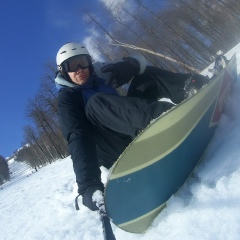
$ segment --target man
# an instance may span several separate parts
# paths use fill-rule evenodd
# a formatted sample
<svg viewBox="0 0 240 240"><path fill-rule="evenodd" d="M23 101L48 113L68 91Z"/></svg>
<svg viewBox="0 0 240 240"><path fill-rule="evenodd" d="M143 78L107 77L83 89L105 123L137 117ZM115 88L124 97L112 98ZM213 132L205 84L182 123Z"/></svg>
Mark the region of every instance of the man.
<svg viewBox="0 0 240 240"><path fill-rule="evenodd" d="M104 191L104 187L101 181L101 173L99 168L101 165L110 168L127 146L151 121L174 106L171 102L157 101L161 98L166 97L177 103L181 102L184 98L185 94L184 87L186 81L192 74L177 74L146 65L143 57L133 58L129 57L120 62L103 66L99 73L99 65L94 68L88 50L80 44L71 42L64 45L59 49L56 59L59 71L55 80L56 84L59 89L58 100L58 109L60 122L63 134L67 141L69 150L71 155L79 193L83 198L83 204L92 210L97 210L96 202L93 201L92 196L97 190ZM119 96L116 88L121 86L131 81L128 91L127 96ZM204 80L196 74L197 83L203 84ZM98 76L103 75L104 79Z"/></svg>

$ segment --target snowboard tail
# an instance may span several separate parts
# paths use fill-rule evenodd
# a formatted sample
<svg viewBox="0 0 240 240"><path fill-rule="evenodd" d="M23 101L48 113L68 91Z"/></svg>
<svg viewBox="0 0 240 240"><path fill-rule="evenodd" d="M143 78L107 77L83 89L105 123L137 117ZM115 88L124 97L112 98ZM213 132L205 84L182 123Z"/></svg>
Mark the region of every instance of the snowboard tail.
<svg viewBox="0 0 240 240"><path fill-rule="evenodd" d="M164 207L167 201L184 183L191 174L202 157L213 135L221 114L226 99L237 76L236 71L236 56L235 54L224 70L218 75L212 79L208 85L204 87L195 95L176 106L166 113L162 115L147 127L128 147L122 154L112 169L106 186L105 195L105 204L108 215L117 226L126 231L136 233L142 233L149 227L154 219L161 211Z"/></svg>

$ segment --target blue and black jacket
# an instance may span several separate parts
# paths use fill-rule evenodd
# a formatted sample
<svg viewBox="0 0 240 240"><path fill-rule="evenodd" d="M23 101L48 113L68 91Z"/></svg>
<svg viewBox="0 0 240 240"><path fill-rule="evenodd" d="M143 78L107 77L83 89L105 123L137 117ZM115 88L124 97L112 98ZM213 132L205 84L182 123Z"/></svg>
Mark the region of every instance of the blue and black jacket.
<svg viewBox="0 0 240 240"><path fill-rule="evenodd" d="M85 105L91 96L99 92L110 94L118 95L117 91L110 86L106 86L103 79L96 76L92 75L86 84L82 85L76 85L65 80L60 73L58 73L55 80L56 85L59 90L58 95L58 112L61 128L64 136L68 143L68 148L73 162L73 166L79 190L79 194L83 194L86 188L91 185L99 185L102 189L101 177L96 150L96 145L94 141L93 132L85 113Z"/></svg>

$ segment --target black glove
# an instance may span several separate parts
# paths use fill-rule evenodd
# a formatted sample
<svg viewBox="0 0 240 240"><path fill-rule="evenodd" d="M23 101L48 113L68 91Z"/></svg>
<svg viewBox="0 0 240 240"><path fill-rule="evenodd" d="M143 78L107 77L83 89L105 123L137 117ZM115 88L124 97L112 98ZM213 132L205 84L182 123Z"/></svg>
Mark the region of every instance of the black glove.
<svg viewBox="0 0 240 240"><path fill-rule="evenodd" d="M96 204L96 202L93 202L92 197L94 192L98 190L102 192L102 191L101 187L97 186L91 186L87 188L82 196L82 201L83 205L84 205L90 209L90 210L95 211L99 209Z"/></svg>
<svg viewBox="0 0 240 240"><path fill-rule="evenodd" d="M111 73L110 78L105 81L106 85L111 85L115 88L117 88L129 82L134 76L138 74L140 70L140 66L138 62L133 58L127 57L129 58L124 58L122 62L120 62L113 64L109 64L101 68L101 72L103 73L107 73L109 72Z"/></svg>

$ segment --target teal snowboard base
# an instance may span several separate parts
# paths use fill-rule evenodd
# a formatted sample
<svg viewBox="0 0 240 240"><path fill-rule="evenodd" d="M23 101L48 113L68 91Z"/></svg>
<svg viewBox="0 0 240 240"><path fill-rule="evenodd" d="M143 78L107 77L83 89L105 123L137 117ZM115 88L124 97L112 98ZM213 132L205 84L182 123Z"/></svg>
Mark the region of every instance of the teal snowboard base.
<svg viewBox="0 0 240 240"><path fill-rule="evenodd" d="M147 127L128 147L122 154L110 172L105 192L105 205L108 216L112 219L113 223L123 230L134 233L141 233L145 232L155 218L161 211L164 207L167 201L185 182L191 174L205 151L213 135L221 114L226 99L236 79L236 56L235 54L224 70L212 80L195 95L176 106L166 113L162 115Z"/></svg>

